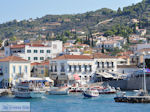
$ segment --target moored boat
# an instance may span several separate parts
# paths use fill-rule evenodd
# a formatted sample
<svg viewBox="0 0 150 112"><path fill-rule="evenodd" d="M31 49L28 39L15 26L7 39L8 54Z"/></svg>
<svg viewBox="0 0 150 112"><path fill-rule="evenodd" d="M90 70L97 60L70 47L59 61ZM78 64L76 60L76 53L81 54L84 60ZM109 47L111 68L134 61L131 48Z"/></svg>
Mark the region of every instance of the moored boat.
<svg viewBox="0 0 150 112"><path fill-rule="evenodd" d="M95 97L99 96L99 93L97 89L93 88L86 88L88 89L84 91L83 94L85 97Z"/></svg>
<svg viewBox="0 0 150 112"><path fill-rule="evenodd" d="M117 92L115 88L108 85L102 89L97 90L99 91L99 94L113 94Z"/></svg>
<svg viewBox="0 0 150 112"><path fill-rule="evenodd" d="M34 87L32 85L32 87L28 85L19 85L18 87L17 85L14 91L14 93L15 97L20 98L40 98L44 95L45 91L41 90L40 88Z"/></svg>

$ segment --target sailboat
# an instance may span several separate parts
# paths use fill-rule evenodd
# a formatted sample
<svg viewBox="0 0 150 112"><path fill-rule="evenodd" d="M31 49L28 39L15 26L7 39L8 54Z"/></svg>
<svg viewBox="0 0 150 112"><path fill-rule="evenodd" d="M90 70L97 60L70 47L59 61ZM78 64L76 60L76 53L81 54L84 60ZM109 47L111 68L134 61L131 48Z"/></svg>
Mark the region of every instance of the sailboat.
<svg viewBox="0 0 150 112"><path fill-rule="evenodd" d="M150 103L150 97L147 91L146 86L146 82L145 67L145 62L144 60L143 74L143 87L144 85L143 89L137 91L139 92L134 96L126 96L125 92L121 92L121 94L116 96L115 99L114 97L115 102L120 102L135 103Z"/></svg>

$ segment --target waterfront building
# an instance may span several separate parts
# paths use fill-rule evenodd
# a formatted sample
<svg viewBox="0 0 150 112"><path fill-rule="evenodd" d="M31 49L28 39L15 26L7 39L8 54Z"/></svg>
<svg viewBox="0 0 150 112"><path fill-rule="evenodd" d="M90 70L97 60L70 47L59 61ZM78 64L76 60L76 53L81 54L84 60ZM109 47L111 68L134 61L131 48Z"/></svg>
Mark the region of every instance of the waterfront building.
<svg viewBox="0 0 150 112"><path fill-rule="evenodd" d="M40 63L38 62L31 63L31 76L34 77L39 77L43 78L44 77L48 77L49 73L48 75L49 71L49 61L47 60L41 62Z"/></svg>
<svg viewBox="0 0 150 112"><path fill-rule="evenodd" d="M78 75L80 78L79 84L85 84L92 81L96 74L107 72L112 72L117 70L117 62L116 58L114 58L110 56L105 55L101 53L96 53L98 54L88 55L65 55L59 56L55 58L50 61L50 76L53 80L59 84L69 83L70 84L74 82L74 75Z"/></svg>
<svg viewBox="0 0 150 112"><path fill-rule="evenodd" d="M52 42L48 42L44 44L25 44L15 45L11 45L7 47L5 47L5 56L13 56L11 55L22 57L24 59L28 60L32 62L40 62L45 60L48 59L56 57L59 53L62 53L62 41L50 41Z"/></svg>
<svg viewBox="0 0 150 112"><path fill-rule="evenodd" d="M15 80L16 82L18 78L30 78L30 61L23 59L19 57L13 56L10 56L0 59L0 81L1 85L3 85L7 87L7 86L11 86L10 85L15 83Z"/></svg>

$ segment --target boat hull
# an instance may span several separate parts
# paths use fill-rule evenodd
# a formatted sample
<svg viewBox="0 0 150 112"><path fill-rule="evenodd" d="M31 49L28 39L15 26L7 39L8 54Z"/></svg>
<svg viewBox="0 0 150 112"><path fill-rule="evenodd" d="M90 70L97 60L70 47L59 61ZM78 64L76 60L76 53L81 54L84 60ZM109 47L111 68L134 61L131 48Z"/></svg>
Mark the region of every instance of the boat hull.
<svg viewBox="0 0 150 112"><path fill-rule="evenodd" d="M92 95L84 93L83 92L84 97L89 97L87 98L96 97L100 95Z"/></svg>
<svg viewBox="0 0 150 112"><path fill-rule="evenodd" d="M48 91L49 94L54 95L68 95L69 93L69 91Z"/></svg>
<svg viewBox="0 0 150 112"><path fill-rule="evenodd" d="M44 94L44 92L16 92L14 93L15 97L20 98L41 98Z"/></svg>

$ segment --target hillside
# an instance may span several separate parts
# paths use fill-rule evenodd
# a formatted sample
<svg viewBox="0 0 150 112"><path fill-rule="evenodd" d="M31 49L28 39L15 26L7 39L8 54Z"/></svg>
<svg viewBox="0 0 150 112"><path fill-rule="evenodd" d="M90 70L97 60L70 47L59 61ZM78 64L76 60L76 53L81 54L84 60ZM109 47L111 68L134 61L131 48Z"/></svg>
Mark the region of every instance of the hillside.
<svg viewBox="0 0 150 112"><path fill-rule="evenodd" d="M90 31L94 32L98 31L102 32L106 31L119 24L122 25L129 26L131 19L135 18L141 21L139 25L141 28L145 28L150 29L150 21L149 23L150 17L150 0L143 0L142 2L131 6L125 7L124 7L122 11L119 7L118 11L114 11L110 9L105 8L95 11L87 12L82 14L68 15L47 15L41 18L25 20L19 22L15 20L2 24L0 24L0 39L15 37L24 39L31 38L41 38L54 36L52 37L55 38L55 36L59 34L60 35L65 31L75 30L80 31L84 31L87 33Z"/></svg>

